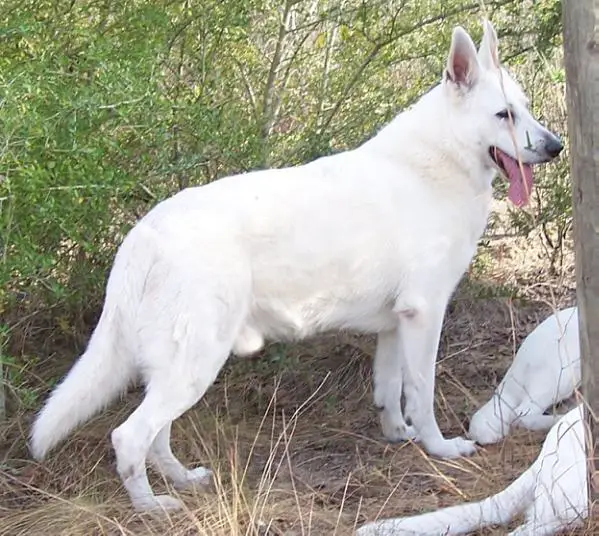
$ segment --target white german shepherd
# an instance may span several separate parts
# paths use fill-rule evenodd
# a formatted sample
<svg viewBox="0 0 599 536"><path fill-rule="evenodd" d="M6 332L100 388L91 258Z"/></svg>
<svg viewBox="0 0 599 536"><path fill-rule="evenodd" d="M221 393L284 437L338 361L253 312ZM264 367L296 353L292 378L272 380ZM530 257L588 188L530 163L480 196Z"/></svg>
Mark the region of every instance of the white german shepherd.
<svg viewBox="0 0 599 536"><path fill-rule="evenodd" d="M177 485L204 483L211 473L205 468L188 471L172 454L169 442L171 423L202 398L231 352L242 356L259 350L266 339L300 339L326 330L348 329L379 334L374 367L374 400L380 409L383 432L392 441L416 436L430 454L450 458L473 453L475 443L460 437L444 439L434 417L435 360L446 304L473 256L489 215L493 178L499 169L510 181L509 197L517 206L527 202L532 183L531 165L551 160L563 149L559 139L531 117L523 91L498 64L496 33L487 22L479 52L464 29L455 28L442 82L360 147L295 167L256 171L188 189L157 205L130 232L119 249L107 285L104 310L86 351L52 395L33 425L30 450L38 460L79 424L107 405L139 377L147 387L144 400L128 419L111 433L119 473L136 509L177 508L182 504L171 496L154 496L146 475L146 458Z"/></svg>
<svg viewBox="0 0 599 536"><path fill-rule="evenodd" d="M508 534L508 536L548 536L570 530L580 525L588 516L588 496L586 443L583 406L579 405L560 418L551 428L544 442L540 453L531 466L504 490L481 501L462 504L411 517L385 519L364 525L356 531L356 536L454 536L467 534L494 525L508 525L515 517L523 514L524 522Z"/></svg>
<svg viewBox="0 0 599 536"><path fill-rule="evenodd" d="M511 365L490 399L473 416L470 422L469 436L479 444L488 444L498 442L509 433L511 426L533 430L548 430L564 416L557 414L545 414L545 410L573 396L581 381L581 370L578 313L577 307L571 307L556 312L545 319L524 339Z"/></svg>

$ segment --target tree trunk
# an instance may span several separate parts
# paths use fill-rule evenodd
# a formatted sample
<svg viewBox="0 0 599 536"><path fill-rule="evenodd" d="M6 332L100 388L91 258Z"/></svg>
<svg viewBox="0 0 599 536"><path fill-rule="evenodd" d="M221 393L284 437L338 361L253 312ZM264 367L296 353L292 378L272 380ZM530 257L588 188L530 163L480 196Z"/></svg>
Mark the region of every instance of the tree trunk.
<svg viewBox="0 0 599 536"><path fill-rule="evenodd" d="M567 87L568 120L574 217L577 293L579 317L582 369L582 391L589 428L588 445L589 469L591 477L595 474L598 455L599 419L599 0L563 0L564 47ZM591 487L589 496L592 500L597 498L598 493Z"/></svg>

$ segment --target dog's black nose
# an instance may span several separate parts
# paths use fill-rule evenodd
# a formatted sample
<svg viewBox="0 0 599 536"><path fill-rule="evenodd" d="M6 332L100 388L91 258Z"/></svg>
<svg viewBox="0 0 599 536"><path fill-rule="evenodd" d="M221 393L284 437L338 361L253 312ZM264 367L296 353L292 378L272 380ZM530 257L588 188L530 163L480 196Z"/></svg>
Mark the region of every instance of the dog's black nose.
<svg viewBox="0 0 599 536"><path fill-rule="evenodd" d="M552 158L556 157L560 154L563 149L563 145L560 139L554 135L550 137L546 138L545 145L545 150L548 156Z"/></svg>

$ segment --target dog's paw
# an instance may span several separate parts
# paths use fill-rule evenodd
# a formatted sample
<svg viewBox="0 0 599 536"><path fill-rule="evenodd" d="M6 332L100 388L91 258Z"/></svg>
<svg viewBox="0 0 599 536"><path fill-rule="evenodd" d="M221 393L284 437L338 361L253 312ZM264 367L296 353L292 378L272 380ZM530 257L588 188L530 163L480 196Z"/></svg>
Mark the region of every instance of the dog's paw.
<svg viewBox="0 0 599 536"><path fill-rule="evenodd" d="M451 439L445 439L441 442L426 446L426 450L429 454L440 458L451 459L473 455L476 451L476 445L474 441L460 437L456 437Z"/></svg>
<svg viewBox="0 0 599 536"><path fill-rule="evenodd" d="M392 428L383 429L383 433L388 442L397 443L405 441L417 441L418 435L414 427L404 424L405 425L396 426Z"/></svg>
<svg viewBox="0 0 599 536"><path fill-rule="evenodd" d="M399 418L397 416L391 415L388 411L384 410L381 413L381 426L384 437L391 443L395 443L405 441L415 441L419 438L415 428L409 425L404 421L403 417Z"/></svg>
<svg viewBox="0 0 599 536"><path fill-rule="evenodd" d="M153 495L140 500L134 501L134 507L137 512L142 513L147 513L157 515L163 514L174 511L180 510L184 508L184 503L176 498L166 494L164 495Z"/></svg>
<svg viewBox="0 0 599 536"><path fill-rule="evenodd" d="M470 438L480 445L485 445L497 443L507 434L508 426L504 429L500 430L487 426L481 425L483 426L471 426L468 434Z"/></svg>
<svg viewBox="0 0 599 536"><path fill-rule="evenodd" d="M491 416L479 411L471 419L468 433L469 437L481 445L491 444L499 442L504 437L508 434L510 428L510 424L495 416Z"/></svg>
<svg viewBox="0 0 599 536"><path fill-rule="evenodd" d="M183 479L174 482L174 486L178 489L195 488L205 488L211 484L213 472L205 467L200 466L196 468L188 471Z"/></svg>

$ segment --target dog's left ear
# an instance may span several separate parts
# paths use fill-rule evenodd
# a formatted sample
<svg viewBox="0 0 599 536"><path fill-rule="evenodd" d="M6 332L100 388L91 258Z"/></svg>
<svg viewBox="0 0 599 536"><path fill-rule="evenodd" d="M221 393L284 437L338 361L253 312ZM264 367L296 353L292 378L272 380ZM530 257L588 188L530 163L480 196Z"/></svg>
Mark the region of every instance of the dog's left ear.
<svg viewBox="0 0 599 536"><path fill-rule="evenodd" d="M498 69L500 66L498 54L498 40L496 32L493 26L489 20L485 19L483 21L483 36L478 53L479 60L482 66L487 69Z"/></svg>
<svg viewBox="0 0 599 536"><path fill-rule="evenodd" d="M460 89L469 89L474 86L478 79L480 71L480 67L478 58L476 48L470 36L462 27L458 26L453 31L451 45L444 77L445 81L453 84Z"/></svg>

